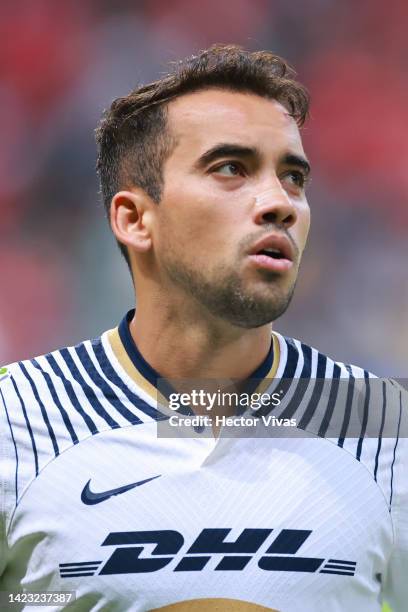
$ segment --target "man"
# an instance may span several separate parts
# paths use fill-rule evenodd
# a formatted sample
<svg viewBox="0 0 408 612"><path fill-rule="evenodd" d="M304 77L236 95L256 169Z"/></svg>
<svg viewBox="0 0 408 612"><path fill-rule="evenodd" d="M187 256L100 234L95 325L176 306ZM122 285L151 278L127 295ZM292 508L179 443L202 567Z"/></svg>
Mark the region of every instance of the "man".
<svg viewBox="0 0 408 612"><path fill-rule="evenodd" d="M101 186L112 230L129 264L137 296L137 308L101 338L1 369L0 398L2 424L1 591L76 591L76 602L63 602L69 610L183 610L379 611L384 593L398 611L407 610L408 537L408 452L403 434L407 409L402 391L394 384L378 380L381 393L375 393L375 377L358 368L338 363L297 341L271 332L271 324L288 308L309 230L309 209L304 190L310 170L299 132L308 112L308 95L284 61L268 52L249 53L235 46L217 46L179 64L170 75L113 102L97 132ZM232 380L241 394L256 381L260 390L279 390L284 396L272 415L295 420L297 436L251 433L222 435L229 428L211 421L182 426L180 435L169 435L171 415L208 415L208 405L181 402L178 412L165 405L180 380ZM218 402L211 417L255 413L251 407L221 406ZM271 408L263 405L257 414L271 417ZM161 378L168 380L158 393Z"/></svg>

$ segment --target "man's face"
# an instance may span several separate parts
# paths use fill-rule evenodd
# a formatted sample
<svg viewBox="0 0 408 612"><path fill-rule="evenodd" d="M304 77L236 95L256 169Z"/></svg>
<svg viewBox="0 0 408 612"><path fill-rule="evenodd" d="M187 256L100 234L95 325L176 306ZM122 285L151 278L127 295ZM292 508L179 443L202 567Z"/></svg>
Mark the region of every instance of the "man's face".
<svg viewBox="0 0 408 612"><path fill-rule="evenodd" d="M154 256L162 279L170 279L172 286L183 292L186 298L197 301L213 315L240 327L254 328L273 321L285 311L293 293L300 261L308 233L310 217L304 186L307 165L298 128L295 122L278 102L250 94L218 89L209 89L182 96L169 104L169 128L176 141L174 150L163 166L164 186L161 200L155 212L153 235Z"/></svg>

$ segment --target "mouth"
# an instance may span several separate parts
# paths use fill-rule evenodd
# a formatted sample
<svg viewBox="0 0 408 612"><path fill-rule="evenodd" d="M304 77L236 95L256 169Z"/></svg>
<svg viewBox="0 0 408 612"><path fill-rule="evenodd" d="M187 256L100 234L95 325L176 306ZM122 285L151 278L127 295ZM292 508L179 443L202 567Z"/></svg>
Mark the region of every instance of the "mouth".
<svg viewBox="0 0 408 612"><path fill-rule="evenodd" d="M255 245L250 251L249 256L253 263L258 267L275 272L285 272L293 268L295 256L294 249L290 241L285 236L279 235L271 235L264 238Z"/></svg>
<svg viewBox="0 0 408 612"><path fill-rule="evenodd" d="M283 273L289 271L293 266L293 262L283 257L275 257L268 253L261 252L257 254L251 255L250 254L250 258L255 265L260 268L274 272L278 272Z"/></svg>
<svg viewBox="0 0 408 612"><path fill-rule="evenodd" d="M255 255L264 255L273 259L285 259L285 258L282 252L278 249L262 249Z"/></svg>

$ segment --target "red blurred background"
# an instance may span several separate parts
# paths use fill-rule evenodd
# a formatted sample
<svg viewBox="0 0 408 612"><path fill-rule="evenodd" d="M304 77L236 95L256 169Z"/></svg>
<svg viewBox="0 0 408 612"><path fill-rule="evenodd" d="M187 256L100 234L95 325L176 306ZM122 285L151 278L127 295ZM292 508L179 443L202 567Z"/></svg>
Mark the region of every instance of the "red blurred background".
<svg viewBox="0 0 408 612"><path fill-rule="evenodd" d="M0 250L2 279L0 297L0 363L26 357L85 339L115 325L132 302L130 278L109 233L98 193L93 132L102 111L116 97L165 73L167 62L190 54L215 42L237 42L250 49L269 49L289 59L312 94L312 114L304 130L305 147L314 167L314 178L309 190L313 228L294 302L289 312L275 325L279 331L302 339L338 359L362 365L381 375L402 376L407 372L408 342L407 322L408 314L407 246L408 226L408 142L405 132L408 121L408 96L406 28L408 20L408 4L401 0L385 3L380 0L291 0L236 0L232 3L215 1L169 0L54 2L50 0L3 2L0 11L0 34L3 46L0 56L1 141L0 158Z"/></svg>

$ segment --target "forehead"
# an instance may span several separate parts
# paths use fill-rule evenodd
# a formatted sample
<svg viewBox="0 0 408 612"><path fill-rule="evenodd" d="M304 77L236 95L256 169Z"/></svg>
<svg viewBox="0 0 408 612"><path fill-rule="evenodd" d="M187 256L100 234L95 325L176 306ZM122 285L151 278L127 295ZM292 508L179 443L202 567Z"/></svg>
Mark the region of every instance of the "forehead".
<svg viewBox="0 0 408 612"><path fill-rule="evenodd" d="M304 153L299 130L295 121L281 104L275 100L264 98L255 94L218 89L214 88L191 93L181 96L169 104L168 111L169 127L176 140L179 152L188 147L191 155L198 153L217 142L232 142L256 146L261 149L275 151L281 153L282 149L296 153Z"/></svg>

